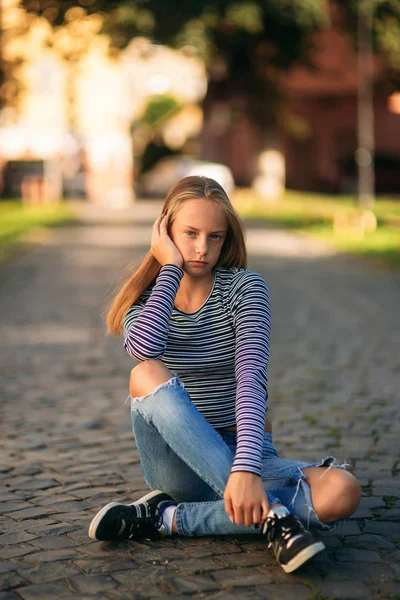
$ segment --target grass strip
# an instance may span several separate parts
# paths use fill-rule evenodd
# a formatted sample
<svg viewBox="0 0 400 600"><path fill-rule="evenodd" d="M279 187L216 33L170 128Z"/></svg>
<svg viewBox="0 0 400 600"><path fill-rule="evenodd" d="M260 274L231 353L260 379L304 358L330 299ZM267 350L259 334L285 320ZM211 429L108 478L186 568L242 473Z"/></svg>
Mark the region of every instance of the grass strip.
<svg viewBox="0 0 400 600"><path fill-rule="evenodd" d="M367 212L359 207L353 197L336 197L287 191L280 199L270 201L262 200L256 193L249 189L238 189L232 196L232 201L242 218L258 220L306 234L321 240L342 252L367 257L396 270L400 268L400 201L384 199L377 199L372 210ZM370 221L372 216L372 226L366 228L363 224L364 213Z"/></svg>
<svg viewBox="0 0 400 600"><path fill-rule="evenodd" d="M24 206L17 200L13 201L0 201L0 260L4 260L23 242L26 235L31 232L43 228L52 227L74 221L74 214L71 208L63 202L56 204L40 206Z"/></svg>

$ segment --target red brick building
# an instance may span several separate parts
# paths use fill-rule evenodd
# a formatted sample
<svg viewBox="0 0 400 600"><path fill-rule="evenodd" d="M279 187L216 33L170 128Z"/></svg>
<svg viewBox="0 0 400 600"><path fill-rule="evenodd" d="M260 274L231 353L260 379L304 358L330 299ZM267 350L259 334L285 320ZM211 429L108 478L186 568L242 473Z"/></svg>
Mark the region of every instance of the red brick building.
<svg viewBox="0 0 400 600"><path fill-rule="evenodd" d="M280 136L286 160L287 186L297 189L311 189L334 192L352 190L354 186L355 172L354 154L357 147L357 56L350 39L341 31L339 23L333 19L332 27L316 36L317 52L315 56L316 71L312 72L302 67L294 67L284 79L285 101L285 111L288 121L281 129ZM384 73L379 61L375 60L374 65L375 87L374 96L375 148L378 191L400 191L400 163L400 116L389 109L389 87L384 85Z"/></svg>
<svg viewBox="0 0 400 600"><path fill-rule="evenodd" d="M339 13L332 1L331 8L331 27L314 36L317 51L314 57L315 70L299 66L295 67L282 77L283 102L282 117L272 140L265 139L266 144L278 145L285 155L287 188L338 193L355 191L356 169L354 157L357 146L357 56L352 42L341 26ZM257 157L260 151L259 134L255 127L256 120L243 119L233 126L227 116L233 111L226 100L211 106L210 117L205 124L202 139L207 158L224 162L230 166L239 185L249 185L254 179L257 168ZM375 59L374 68L375 85L374 104L376 159L376 183L378 192L400 192L400 115L389 109L390 86L385 83L385 75L379 60Z"/></svg>

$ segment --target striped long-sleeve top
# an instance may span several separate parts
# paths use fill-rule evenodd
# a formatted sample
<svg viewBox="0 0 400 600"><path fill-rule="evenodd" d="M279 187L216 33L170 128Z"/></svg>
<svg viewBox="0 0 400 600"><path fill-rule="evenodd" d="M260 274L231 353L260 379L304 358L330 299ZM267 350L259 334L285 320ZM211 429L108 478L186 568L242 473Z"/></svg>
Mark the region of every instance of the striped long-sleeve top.
<svg viewBox="0 0 400 600"><path fill-rule="evenodd" d="M125 340L124 345L128 353L138 361L153 359L162 361L171 371L175 371L183 383L192 401L211 425L216 429L237 425L237 449L231 471L247 471L261 475L261 457L267 401L267 365L269 357L270 323L269 293L265 282L259 274L244 269L215 267L214 280L209 296L199 309L192 313L185 313L175 308L174 301L184 272L176 265L165 265L161 269L154 285L148 288L128 311L124 321Z"/></svg>

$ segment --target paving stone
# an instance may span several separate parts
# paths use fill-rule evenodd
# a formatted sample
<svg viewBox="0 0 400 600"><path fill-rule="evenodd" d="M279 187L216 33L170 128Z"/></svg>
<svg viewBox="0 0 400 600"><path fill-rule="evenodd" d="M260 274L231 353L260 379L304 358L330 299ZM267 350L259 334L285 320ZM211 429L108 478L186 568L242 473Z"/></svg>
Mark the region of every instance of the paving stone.
<svg viewBox="0 0 400 600"><path fill-rule="evenodd" d="M343 548L335 552L335 556L338 561L356 561L370 563L376 563L383 562L378 553L369 550L362 550L350 548Z"/></svg>
<svg viewBox="0 0 400 600"><path fill-rule="evenodd" d="M119 589L108 590L106 595L107 600L142 600L144 596L139 593L137 593L133 590L123 590ZM159 596L165 595L163 591L157 590ZM157 597L156 593L153 597ZM184 599L187 600L187 597Z"/></svg>
<svg viewBox="0 0 400 600"><path fill-rule="evenodd" d="M227 566L219 562L217 558L209 557L194 558L188 559L184 557L180 557L179 559L171 560L166 559L159 564L169 564L172 570L181 574L200 574L206 572L210 572L223 569ZM235 557L239 555L231 555Z"/></svg>
<svg viewBox="0 0 400 600"><path fill-rule="evenodd" d="M18 544L22 542L26 542L34 539L38 536L28 533L24 531L20 531L16 533L7 533L0 536L0 545L7 546L14 544Z"/></svg>
<svg viewBox="0 0 400 600"><path fill-rule="evenodd" d="M365 534L358 536L350 536L345 539L345 546L349 546L354 548L375 549L383 548L390 549L395 549L396 547L393 543L380 536L371 534Z"/></svg>
<svg viewBox="0 0 400 600"><path fill-rule="evenodd" d="M101 559L109 555L114 555L117 553L121 556L130 554L129 546L127 543L119 542L92 542L90 541L79 548L82 554L84 553L85 557L88 557L97 559ZM135 554L132 554L133 558L135 557Z"/></svg>
<svg viewBox="0 0 400 600"><path fill-rule="evenodd" d="M400 518L400 507L396 507L386 510L382 513L384 518L389 520L391 519L395 520L399 520Z"/></svg>
<svg viewBox="0 0 400 600"><path fill-rule="evenodd" d="M129 555L140 563L147 563L154 562L161 563L175 561L187 561L188 559L183 549L178 548L171 548L170 546L164 547L161 544L157 547L147 548L140 550L134 547L132 549L132 544L128 544L127 548Z"/></svg>
<svg viewBox="0 0 400 600"><path fill-rule="evenodd" d="M165 578L164 585L172 592L176 592L186 594L193 594L198 593L200 594L220 588L219 584L210 577L202 575L193 575L191 576Z"/></svg>
<svg viewBox="0 0 400 600"><path fill-rule="evenodd" d="M382 498L378 496L374 496L361 498L360 505L358 505L362 508L370 508L368 509L377 508L383 508L387 505L386 504Z"/></svg>
<svg viewBox="0 0 400 600"><path fill-rule="evenodd" d="M0 581L0 591L8 591L21 586L25 585L30 582L23 577L15 571L11 571L2 574Z"/></svg>
<svg viewBox="0 0 400 600"><path fill-rule="evenodd" d="M87 525L80 523L82 526L77 528L69 533L68 536L71 540L72 539L77 542L86 547L89 543L92 544L92 540L89 538L88 533L88 526L90 522L89 518Z"/></svg>
<svg viewBox="0 0 400 600"><path fill-rule="evenodd" d="M23 600L55 600L56 598L62 600L69 599L73 597L69 589L61 583L42 583L19 588L16 590Z"/></svg>
<svg viewBox="0 0 400 600"><path fill-rule="evenodd" d="M7 492L7 491L2 492L1 490L0 493L0 508L2 503L9 500L14 500L23 499L23 497L21 496L19 496L11 491Z"/></svg>
<svg viewBox="0 0 400 600"><path fill-rule="evenodd" d="M82 555L73 548L63 549L56 549L47 551L39 552L35 548L33 553L31 552L26 558L26 563L36 563L38 564L42 562L55 562L61 560L67 560L76 558L80 558Z"/></svg>
<svg viewBox="0 0 400 600"><path fill-rule="evenodd" d="M335 568L325 572L323 580L336 581L340 578L341 579L349 581L361 580L369 586L374 585L383 579L393 579L393 572L392 565L382 563L368 563L359 561L355 562L350 560L347 562L338 562Z"/></svg>
<svg viewBox="0 0 400 600"><path fill-rule="evenodd" d="M68 585L76 594L95 594L100 592L104 592L117 586L117 582L110 576L103 574L88 575L86 574L81 574L67 579Z"/></svg>
<svg viewBox="0 0 400 600"><path fill-rule="evenodd" d="M261 572L256 568L245 568L241 569L226 569L223 571L219 571L213 574L215 580L222 585L226 585L234 587L269 584L271 580L266 574Z"/></svg>
<svg viewBox="0 0 400 600"><path fill-rule="evenodd" d="M65 535L53 536L49 535L42 538L32 540L30 544L36 548L44 550L50 549L54 550L64 548L70 548L75 547L79 545L79 543L71 539Z"/></svg>
<svg viewBox="0 0 400 600"><path fill-rule="evenodd" d="M385 486L375 486L375 484L373 488L374 494L375 494L379 496L390 496L394 495L395 496L399 494L399 486L398 484L393 487Z"/></svg>
<svg viewBox="0 0 400 600"><path fill-rule="evenodd" d="M221 565L227 568L236 567L246 567L262 565L270 562L269 555L264 549L264 551L240 553L229 555L216 556L215 561Z"/></svg>
<svg viewBox="0 0 400 600"><path fill-rule="evenodd" d="M89 574L100 573L112 573L118 571L130 570L136 567L135 562L131 557L124 556L118 559L110 558L104 560L82 559L74 560L74 563L79 570Z"/></svg>
<svg viewBox="0 0 400 600"><path fill-rule="evenodd" d="M14 545L0 548L0 560L5 559L10 559L27 555L35 551L34 547L28 544L16 544Z"/></svg>
<svg viewBox="0 0 400 600"><path fill-rule="evenodd" d="M26 564L24 568L19 564L18 573L31 583L35 584L38 583L58 581L68 577L70 577L81 573L72 561L58 561L54 562L50 561L43 563L28 567Z"/></svg>
<svg viewBox="0 0 400 600"><path fill-rule="evenodd" d="M38 478L32 478L23 483L17 484L16 489L29 490L43 490L54 487L58 486L60 484L56 480L52 479Z"/></svg>
<svg viewBox="0 0 400 600"><path fill-rule="evenodd" d="M373 514L369 508L360 506L349 518L351 520L356 519L369 518L373 518Z"/></svg>
<svg viewBox="0 0 400 600"><path fill-rule="evenodd" d="M190 546L186 548L186 552L192 557L213 556L221 554L231 554L241 552L240 548L236 545L230 542L224 542L222 541L217 544L211 543L208 540L208 543L195 545L196 546Z"/></svg>
<svg viewBox="0 0 400 600"><path fill-rule="evenodd" d="M4 562L0 562L0 574L9 572L10 571L16 571L21 565L21 563L17 562L10 561L6 561Z"/></svg>
<svg viewBox="0 0 400 600"><path fill-rule="evenodd" d="M41 521L36 521L36 526L27 526L27 532L34 533L39 536L54 535L61 535L67 533L71 533L81 528L77 525L73 525L68 523L58 523L50 522L49 524L43 523L43 525Z"/></svg>
<svg viewBox="0 0 400 600"><path fill-rule="evenodd" d="M65 494L55 494L49 495L45 494L42 496L37 496L32 498L32 502L37 505L42 506L49 506L53 505L57 502L67 501L71 500L76 501L76 497L75 499L74 496Z"/></svg>
<svg viewBox="0 0 400 600"><path fill-rule="evenodd" d="M237 600L238 597L243 598L243 600L253 600L258 597L253 590L251 599L248 594L249 593L242 588L238 588L235 590L225 590L225 589L213 592L209 592L206 596L207 600ZM204 594L201 594L197 596L191 596L194 598L198 598L205 597ZM189 596L179 596L176 598L180 598L180 600L184 600ZM240 596L237 596L239 592Z"/></svg>
<svg viewBox="0 0 400 600"><path fill-rule="evenodd" d="M367 600L372 599L372 594L368 587L361 581L346 582L339 581L335 582L324 582L319 584L320 590L330 598L341 600Z"/></svg>
<svg viewBox="0 0 400 600"><path fill-rule="evenodd" d="M34 517L45 516L58 511L53 508L47 507L41 507L31 506L30 508L26 508L22 510L19 510L16 512L9 513L9 517L16 520L26 520Z"/></svg>
<svg viewBox="0 0 400 600"><path fill-rule="evenodd" d="M8 472L12 471L12 467L8 465L3 464L1 465L0 466L0 473L10 473Z"/></svg>
<svg viewBox="0 0 400 600"><path fill-rule="evenodd" d="M28 475L35 476L35 475L43 473L42 467L31 465L28 466L22 469L21 473L24 475Z"/></svg>
<svg viewBox="0 0 400 600"><path fill-rule="evenodd" d="M332 532L324 532L322 531L317 534L324 540L328 537L330 538L338 536L343 537L357 535L361 533L360 525L359 522L347 520L347 521L338 524L336 529Z"/></svg>
<svg viewBox="0 0 400 600"><path fill-rule="evenodd" d="M246 536L243 536L243 538L236 538L235 542L238 548L242 552L263 552L267 558L270 554L266 548L266 544L265 539L261 538L262 539L255 538L255 536L251 536L251 539L246 539Z"/></svg>
<svg viewBox="0 0 400 600"><path fill-rule="evenodd" d="M85 489L90 489L87 482L77 481L76 482L61 486L58 490L58 488L55 488L51 491L54 493L72 493L76 490Z"/></svg>
<svg viewBox="0 0 400 600"><path fill-rule="evenodd" d="M258 598L268 600L310 600L310 588L300 584L291 584L285 583L280 585L272 584L261 587L257 586L255 589L255 597Z"/></svg>
<svg viewBox="0 0 400 600"><path fill-rule="evenodd" d="M400 564L392 564L391 567L391 569L394 575L395 579L395 580L400 581Z"/></svg>
<svg viewBox="0 0 400 600"><path fill-rule="evenodd" d="M364 533L368 533L381 535L390 539L397 536L400 536L400 523L387 522L383 521L368 521L365 526Z"/></svg>
<svg viewBox="0 0 400 600"><path fill-rule="evenodd" d="M10 501L2 502L0 504L0 514L12 513L15 511L24 509L32 507L32 504L18 500L8 500Z"/></svg>
<svg viewBox="0 0 400 600"><path fill-rule="evenodd" d="M54 509L54 512L68 513L75 510L80 511L91 508L89 504L83 501L79 500L70 500L72 501L56 502L52 504L52 509Z"/></svg>
<svg viewBox="0 0 400 600"><path fill-rule="evenodd" d="M400 597L400 582L392 581L386 581L379 584L379 599L386 600L387 598L391 598L395 599Z"/></svg>
<svg viewBox="0 0 400 600"><path fill-rule="evenodd" d="M107 599L114 600L142 600L145 598L153 599L154 598L161 598L166 596L166 590L161 587L154 585L135 584L135 588L133 592L132 588L127 581L125 585L126 586L125 590L121 590L121 588L109 590L107 592ZM126 594L126 590L130 590L127 599ZM175 600L174 596L171 597Z"/></svg>
<svg viewBox="0 0 400 600"><path fill-rule="evenodd" d="M73 523L78 522L83 527L87 530L90 523L95 513L80 511L77 510L71 513L65 513L63 512L59 514L61 520ZM57 515L52 515L55 516Z"/></svg>
<svg viewBox="0 0 400 600"><path fill-rule="evenodd" d="M327 550L332 550L337 549L342 547L342 543L340 539L336 537L331 537L333 538L329 538L323 539L323 542Z"/></svg>
<svg viewBox="0 0 400 600"><path fill-rule="evenodd" d="M151 587L157 586L158 582L163 581L168 576L169 570L167 566L163 565L147 565L127 571L113 572L112 578L124 585L129 585L131 589L135 589L137 591L150 588Z"/></svg>

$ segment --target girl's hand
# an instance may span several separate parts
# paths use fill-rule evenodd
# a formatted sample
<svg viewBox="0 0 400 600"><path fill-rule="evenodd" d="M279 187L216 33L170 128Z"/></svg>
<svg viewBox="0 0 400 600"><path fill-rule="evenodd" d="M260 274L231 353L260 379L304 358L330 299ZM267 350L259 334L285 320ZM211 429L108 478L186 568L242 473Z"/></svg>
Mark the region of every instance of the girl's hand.
<svg viewBox="0 0 400 600"><path fill-rule="evenodd" d="M266 494L260 477L250 472L232 472L229 478L224 493L225 510L233 522L239 525L251 526L254 524L261 526L266 519L269 511L269 506Z"/></svg>
<svg viewBox="0 0 400 600"><path fill-rule="evenodd" d="M160 215L155 222L152 229L151 250L153 255L162 266L166 264L174 264L182 269L183 261L183 257L174 243L168 234L166 223L166 216Z"/></svg>

